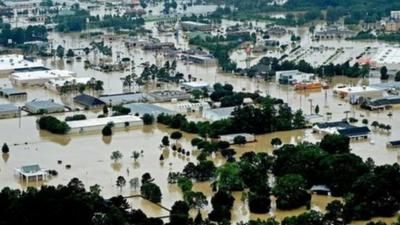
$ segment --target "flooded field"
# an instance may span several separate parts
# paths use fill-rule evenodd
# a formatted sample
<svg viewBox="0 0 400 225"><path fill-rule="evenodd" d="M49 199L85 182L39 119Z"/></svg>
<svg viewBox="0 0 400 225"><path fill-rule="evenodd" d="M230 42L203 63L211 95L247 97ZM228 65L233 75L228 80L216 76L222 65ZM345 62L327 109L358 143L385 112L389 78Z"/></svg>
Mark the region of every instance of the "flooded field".
<svg viewBox="0 0 400 225"><path fill-rule="evenodd" d="M116 185L116 178L122 174L128 181L148 171L160 187L163 194L161 205L170 208L176 200L182 199L182 193L178 187L167 183L168 172L180 172L188 162L195 162L197 152L190 144L190 140L196 136L187 134L179 141L183 148L192 152L188 158L172 151L159 149L162 137L170 134L172 130L161 125L147 126L141 128L123 129L117 130L111 138L103 138L100 132L71 135L56 135L36 129L36 116L24 116L20 118L0 120L0 142L7 142L10 147L9 157L4 156L0 163L0 188L7 186L24 189L28 186L39 186L43 183L22 183L13 175L15 168L32 164L38 164L44 168L57 170L59 174L48 181L46 185L66 184L73 176L81 179L87 187L99 183L105 198L121 194L125 196L137 194L139 190L134 190L127 185L120 190ZM316 105L320 106L321 121L335 121L345 118L345 111L350 111L351 116L359 119L361 126L361 119L366 118L371 122L375 120L392 126L391 133L376 131L372 132L370 140L351 143L352 151L364 159L371 158L379 165L399 162L399 151L386 149L386 143L391 140L398 140L400 136L400 110L392 110L369 112L333 96L332 90L304 91L294 91L293 88L254 78L248 78L220 72L217 66L186 65L179 60L176 70L212 84L218 82L232 84L236 91L254 92L259 90L262 94L284 99L294 109L301 109L308 115ZM312 42L308 30L300 28L293 31L301 37L303 59L320 64L333 54L332 49L322 53L309 52L311 46L323 45L329 47L343 46L347 51L333 61L338 64L343 59L353 58L365 50L365 43L350 41L330 41ZM47 67L70 70L76 72L78 77L89 76L104 81L104 93L119 93L123 91L121 78L131 72L116 72L108 73L84 68L84 62L73 61L70 65L61 59L40 59ZM256 136L258 141L241 146L233 146L239 156L247 151L266 152L270 153L274 150L270 144L271 138L278 137L285 143L296 143L304 141L317 142L321 138L308 130L297 130ZM117 55L133 59L136 65L135 72L139 75L144 68L139 65L145 62L154 63L167 61L163 56L156 59L154 52L147 52L140 49L126 49L121 40L105 42L112 47L114 54L110 60L116 60ZM263 219L273 216L280 220L288 216L298 215L307 209L303 208L288 211L274 210L268 215L258 215L249 213L248 206L241 201L241 193L234 192L235 203L232 222L258 218ZM49 38L54 46L64 45L66 49L87 47L91 40L81 38L79 33L65 34L51 33ZM60 96L56 93L41 87L16 87L28 91L28 100L51 98L68 105L73 105L71 95ZM167 216L168 212L145 200L138 198L133 198L129 200L134 208L140 208L150 216ZM189 45L183 34L176 36L169 34L159 34L154 28L154 23L147 23L146 27L154 30L154 35L162 41L174 42L179 49L189 49ZM355 85L380 82L378 78L354 79L336 77L330 81L331 87L339 83ZM312 208L323 210L328 203L336 198L325 196L312 196ZM203 192L210 199L213 194L209 182L194 184L194 190ZM156 88L153 83L146 87L135 87L138 92L159 89L179 89L178 85L170 84ZM232 57L240 66L245 67L245 54L242 49L232 53ZM111 152L119 150L123 155L122 161L115 163L110 159ZM264 55L276 56L280 52L272 52L254 56L250 64L254 64ZM213 155L212 159L218 166L225 162L220 155ZM131 157L133 151L144 151L135 162ZM12 86L7 78L0 78L0 86ZM378 48L387 44L371 41L370 46ZM233 25L236 21L224 21L222 26ZM72 113L56 114L60 120ZM176 111L173 104L161 104ZM87 117L94 118L98 113L90 112ZM166 158L162 163L158 160L161 153ZM290 36L286 35L281 39L289 43ZM393 222L394 218L382 219L387 222ZM88 58L95 60L96 55L90 54ZM9 101L0 97L0 104ZM17 101L16 105L23 105L25 101ZM212 207L208 205L204 210L209 211ZM360 221L352 224L365 224ZM266 26L261 22L258 26ZM66 165L72 165L69 170ZM390 111L393 115L387 116ZM326 116L331 113L331 117Z"/></svg>

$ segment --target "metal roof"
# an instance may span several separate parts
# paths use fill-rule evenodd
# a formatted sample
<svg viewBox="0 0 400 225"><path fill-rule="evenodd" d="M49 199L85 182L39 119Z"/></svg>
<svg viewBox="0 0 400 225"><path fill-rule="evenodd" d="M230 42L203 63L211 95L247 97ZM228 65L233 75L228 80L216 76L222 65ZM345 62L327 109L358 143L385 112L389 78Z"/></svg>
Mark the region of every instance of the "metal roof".
<svg viewBox="0 0 400 225"><path fill-rule="evenodd" d="M173 111L162 107L161 106L145 103L130 103L132 104L127 104L123 106L126 107L130 109L132 114L138 114L141 116L147 113L148 114L157 115L162 113L167 114L175 114L177 113Z"/></svg>
<svg viewBox="0 0 400 225"><path fill-rule="evenodd" d="M34 100L30 102L28 102L24 105L27 107L39 109L46 109L51 108L64 107L64 105L57 103L54 102L54 100Z"/></svg>
<svg viewBox="0 0 400 225"><path fill-rule="evenodd" d="M18 111L19 109L18 107L12 104L0 104L0 112L7 112L14 111Z"/></svg>

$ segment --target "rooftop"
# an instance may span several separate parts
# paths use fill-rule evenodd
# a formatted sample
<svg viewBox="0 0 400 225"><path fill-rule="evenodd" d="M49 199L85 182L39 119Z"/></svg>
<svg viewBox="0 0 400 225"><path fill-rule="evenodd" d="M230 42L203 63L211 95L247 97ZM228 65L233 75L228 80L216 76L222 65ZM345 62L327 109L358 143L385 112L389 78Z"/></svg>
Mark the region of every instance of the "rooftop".
<svg viewBox="0 0 400 225"><path fill-rule="evenodd" d="M70 71L64 70L42 70L40 71L31 71L19 72L15 72L11 74L12 79L19 80L29 80L48 79L60 79L64 78L72 79L75 75L76 77L76 73Z"/></svg>
<svg viewBox="0 0 400 225"><path fill-rule="evenodd" d="M114 104L124 104L128 103L144 101L147 94L143 93L123 93L119 94L105 94L100 96L99 99L107 103L111 102Z"/></svg>
<svg viewBox="0 0 400 225"><path fill-rule="evenodd" d="M71 129L72 129L87 127L104 126L110 123L119 124L117 123L134 122L142 123L142 119L138 117L133 115L124 115L122 116L107 117L101 118L96 118L83 120L75 121L68 121L67 123Z"/></svg>
<svg viewBox="0 0 400 225"><path fill-rule="evenodd" d="M28 94L24 91L20 91L14 88L1 88L0 90L0 94L5 96L20 95L25 95Z"/></svg>
<svg viewBox="0 0 400 225"><path fill-rule="evenodd" d="M182 83L183 86L195 88L207 87L210 85L207 82L199 81L195 82L188 82Z"/></svg>
<svg viewBox="0 0 400 225"><path fill-rule="evenodd" d="M14 111L18 111L19 109L18 107L12 104L0 104L0 112L7 112Z"/></svg>
<svg viewBox="0 0 400 225"><path fill-rule="evenodd" d="M12 70L24 68L41 67L43 67L43 65L39 63L34 62L24 59L23 55L11 54L7 54L9 55L0 55L0 70Z"/></svg>
<svg viewBox="0 0 400 225"><path fill-rule="evenodd" d="M44 109L58 107L64 107L64 105L57 103L53 102L55 101L51 99L49 100L36 100L36 99L30 102L28 102L24 105L27 107L40 109Z"/></svg>
<svg viewBox="0 0 400 225"><path fill-rule="evenodd" d="M368 127L364 126L362 127L354 127L342 129L338 129L338 133L345 136L352 136L365 135L370 133L370 129Z"/></svg>
<svg viewBox="0 0 400 225"><path fill-rule="evenodd" d="M132 104L127 104L123 106L126 107L130 109L132 111L130 112L134 114L138 113L140 116L145 114L147 113L148 114L157 115L162 113L167 114L175 114L177 113L173 111L162 107L161 106L145 103L130 103Z"/></svg>
<svg viewBox="0 0 400 225"><path fill-rule="evenodd" d="M76 96L72 99L76 102L83 105L92 107L93 106L99 106L107 104L103 101L93 96L91 96L86 94L82 94L77 96Z"/></svg>

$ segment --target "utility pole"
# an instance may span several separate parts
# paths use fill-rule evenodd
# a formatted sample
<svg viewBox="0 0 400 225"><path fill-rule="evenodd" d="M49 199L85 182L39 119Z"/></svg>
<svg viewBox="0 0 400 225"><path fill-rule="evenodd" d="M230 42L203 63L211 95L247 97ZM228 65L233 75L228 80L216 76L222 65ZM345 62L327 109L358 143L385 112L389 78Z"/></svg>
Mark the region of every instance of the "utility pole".
<svg viewBox="0 0 400 225"><path fill-rule="evenodd" d="M312 115L313 104L313 100L311 99L307 100L310 102L310 115Z"/></svg>

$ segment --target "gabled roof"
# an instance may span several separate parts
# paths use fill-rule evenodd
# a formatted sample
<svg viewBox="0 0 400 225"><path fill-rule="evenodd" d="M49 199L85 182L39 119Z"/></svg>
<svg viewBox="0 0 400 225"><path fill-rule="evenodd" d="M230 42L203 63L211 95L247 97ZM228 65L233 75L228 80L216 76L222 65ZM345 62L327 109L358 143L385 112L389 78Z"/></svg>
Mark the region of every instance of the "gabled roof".
<svg viewBox="0 0 400 225"><path fill-rule="evenodd" d="M35 173L41 171L41 170L40 166L36 164L37 165L30 165L21 167L21 171L25 173Z"/></svg>
<svg viewBox="0 0 400 225"><path fill-rule="evenodd" d="M83 94L79 95L74 97L74 101L80 104L91 107L96 106L104 105L107 104L103 101L95 97L89 95Z"/></svg>
<svg viewBox="0 0 400 225"><path fill-rule="evenodd" d="M370 133L370 129L368 127L364 126L362 127L355 127L343 129L338 130L339 134L343 135L348 137L353 136L365 135Z"/></svg>
<svg viewBox="0 0 400 225"><path fill-rule="evenodd" d="M354 127L354 126L350 124L346 121L336 121L334 122L328 122L322 123L318 123L315 125L319 127L318 128L322 129L329 128L345 128L343 129L347 128L351 128Z"/></svg>

